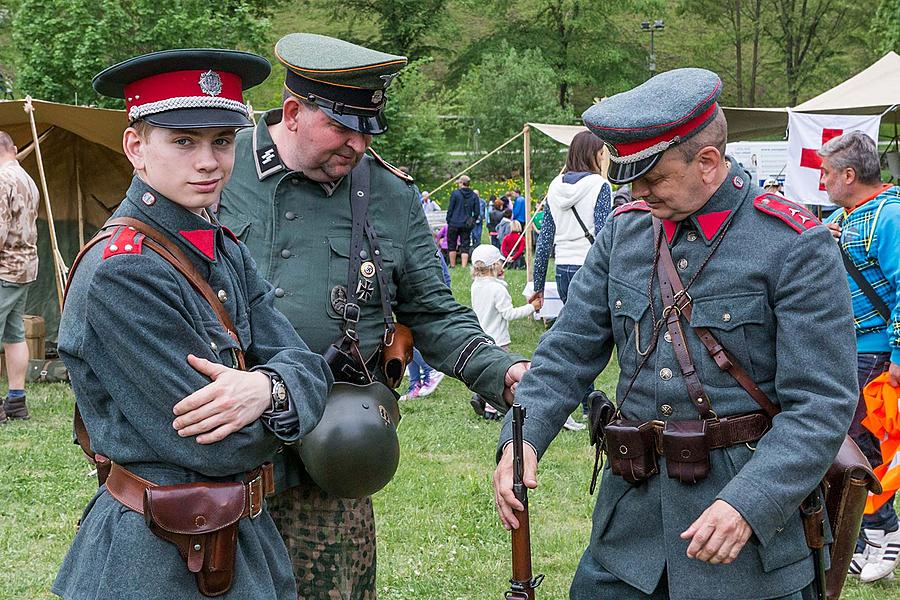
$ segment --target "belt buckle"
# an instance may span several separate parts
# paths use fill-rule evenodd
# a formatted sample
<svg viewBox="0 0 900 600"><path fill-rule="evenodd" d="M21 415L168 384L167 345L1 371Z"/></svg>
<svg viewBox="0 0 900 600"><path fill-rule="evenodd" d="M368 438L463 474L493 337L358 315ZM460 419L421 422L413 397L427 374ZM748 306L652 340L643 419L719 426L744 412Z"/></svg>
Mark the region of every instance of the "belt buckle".
<svg viewBox="0 0 900 600"><path fill-rule="evenodd" d="M249 498L248 497L249 507L249 518L254 519L260 515L262 511L264 498L263 481L263 476L261 472L254 479L247 483ZM254 501L256 499L256 505L254 505Z"/></svg>

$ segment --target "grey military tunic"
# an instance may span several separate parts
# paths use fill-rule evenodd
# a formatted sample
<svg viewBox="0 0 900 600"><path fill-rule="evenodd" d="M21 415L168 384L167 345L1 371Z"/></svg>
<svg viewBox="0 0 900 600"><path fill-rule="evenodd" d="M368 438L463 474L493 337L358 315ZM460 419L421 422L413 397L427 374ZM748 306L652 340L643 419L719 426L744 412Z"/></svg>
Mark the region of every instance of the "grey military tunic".
<svg viewBox="0 0 900 600"><path fill-rule="evenodd" d="M335 301L335 289L347 287L351 225L349 176L333 184L320 184L284 167L266 126L281 120L281 110L268 111L253 130L243 130L237 135L235 170L222 196L219 217L248 247L263 276L275 286L276 306L286 315L313 352L322 353L341 336L343 322ZM412 329L417 347L431 366L463 380L468 386L494 403L502 404L505 373L512 364L525 358L502 351L484 334L471 310L458 304L443 281L436 248L422 211L415 187L381 164L372 160L369 217L378 236L389 281L392 309L398 321ZM361 351L366 358L376 351L385 330L377 280L373 281L372 297L362 304L359 331ZM291 456L286 479L279 479L279 489L297 484L299 463ZM366 244L366 260L371 260L372 248Z"/></svg>
<svg viewBox="0 0 900 600"><path fill-rule="evenodd" d="M233 321L249 367L260 364L282 376L290 396L294 425L276 436L258 420L215 444L201 445L192 437L180 438L172 426L174 404L210 382L186 363L188 353L231 367L234 343L221 327L211 307L175 269L154 252L143 247L140 234L122 229L106 244L98 244L88 252L74 276L60 326L60 353L70 372L76 399L95 450L149 481L164 485L200 481L237 480L247 471L270 459L283 441L295 441L312 428L320 417L332 377L322 358L309 350L273 305L273 288L258 276L249 252L217 226L173 203L136 178L115 215L133 217L152 225L181 247L217 293ZM70 600L202 598L175 546L152 535L142 516L117 503L102 486L85 510L79 530L53 587L53 592ZM240 521L233 588L221 598L293 600L296 596L289 558L268 512L257 517Z"/></svg>
<svg viewBox="0 0 900 600"><path fill-rule="evenodd" d="M594 512L589 546L576 573L570 593L573 599L597 598L609 574L648 595L654 591L665 571L671 599L756 599L788 596L807 586L813 578L813 562L804 538L798 506L828 468L847 430L856 401L854 338L848 286L830 233L794 204L780 216L767 215L767 199L753 205L761 191L735 166L723 184L702 209L679 224L666 223L667 238L679 276L687 285L707 257L717 234L729 227L720 247L689 291L694 301L691 325L707 327L783 410L754 450L744 444L711 451L712 470L708 478L692 486L667 477L664 459L660 459L660 474L639 486L630 485L606 466ZM542 456L588 384L606 366L615 347L621 371L617 394L621 399L651 337L652 319L647 296L653 262L653 233L648 208L638 203L621 208L602 230L583 267L573 279L566 309L536 349L531 370L518 387L517 400L528 408L524 436ZM671 344L661 333L655 350L640 373L622 411L626 420L697 420ZM687 558L688 541L678 537L718 497L733 506L752 526L753 536L732 565L714 565ZM726 372L720 371L695 334L688 332L688 346L714 410L720 417L759 410L759 406ZM653 279L652 294L657 319L662 315L658 279ZM512 437L507 422L501 436L501 445Z"/></svg>

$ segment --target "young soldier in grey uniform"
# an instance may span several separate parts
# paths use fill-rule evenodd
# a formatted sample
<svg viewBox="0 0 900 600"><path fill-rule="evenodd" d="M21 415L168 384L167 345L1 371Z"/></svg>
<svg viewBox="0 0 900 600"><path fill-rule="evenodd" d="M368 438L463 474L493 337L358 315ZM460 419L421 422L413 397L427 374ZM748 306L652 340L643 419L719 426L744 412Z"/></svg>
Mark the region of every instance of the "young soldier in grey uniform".
<svg viewBox="0 0 900 600"><path fill-rule="evenodd" d="M267 112L253 129L238 134L235 172L223 195L219 216L247 245L264 275L275 287L276 304L314 352L325 354L352 325L362 358L372 367L388 334L386 324L394 320L409 327L426 361L438 370L458 378L494 404L505 406L503 396L526 369L523 357L504 353L482 332L472 311L457 304L442 279L440 262L412 180L367 150L372 137L387 130L383 112L388 86L407 62L405 57L386 54L328 37L309 34L291 34L277 42L276 55L286 68L283 108ZM300 598L370 599L375 597L375 534L371 498L343 499L328 495L311 480L297 457L285 455L271 511L292 555ZM369 168L367 218L378 244L369 235L363 247L351 257L352 201L363 178L354 167ZM351 260L359 260L359 283L349 295L358 301L348 303L348 269ZM359 305L358 321L348 321L349 311L348 304ZM388 289L383 291L379 276L383 275Z"/></svg>
<svg viewBox="0 0 900 600"><path fill-rule="evenodd" d="M269 460L283 442L295 442L318 423L332 378L325 362L307 347L273 305L274 289L259 276L246 248L210 214L233 167L235 128L251 125L241 90L261 82L271 71L267 60L253 54L222 50L172 50L141 56L106 69L93 80L100 94L125 98L131 125L124 132L123 147L136 172L133 183L105 229L87 246L73 266L60 328L60 353L69 371L85 428L78 438L86 452L93 448L102 486L88 505L52 591L71 600L110 598L199 598L201 593L225 598L294 600L296 594L287 551L264 505L264 496L275 488Z"/></svg>
<svg viewBox="0 0 900 600"><path fill-rule="evenodd" d="M536 464L591 381L607 364L615 346L621 371L616 394L620 421L607 431L609 454L593 516L593 531L570 588L571 599L628 598L716 599L813 598L814 565L797 508L822 478L846 435L856 401L854 338L848 287L829 231L800 206L760 190L734 160L724 157L727 125L717 102L722 83L714 73L699 69L679 69L656 76L635 89L604 100L584 113L585 125L608 143L613 155L610 180L630 184L636 201L618 208L602 230L571 285L566 309L536 349L532 368L518 388L516 400L526 406L525 484L536 487ZM781 410L771 423L748 392L715 362L693 328L707 329ZM522 508L513 495L509 422L501 434L494 484L497 507L506 528L519 526L512 510ZM687 293L676 294L659 280L674 282L673 271L684 284ZM656 269L671 252L670 271ZM657 236L651 217L660 220Z"/></svg>

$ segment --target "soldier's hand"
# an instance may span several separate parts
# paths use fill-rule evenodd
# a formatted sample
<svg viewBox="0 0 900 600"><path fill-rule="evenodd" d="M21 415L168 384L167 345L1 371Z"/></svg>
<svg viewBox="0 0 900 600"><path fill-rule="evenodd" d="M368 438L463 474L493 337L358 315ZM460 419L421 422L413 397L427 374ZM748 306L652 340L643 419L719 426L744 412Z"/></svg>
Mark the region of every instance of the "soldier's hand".
<svg viewBox="0 0 900 600"><path fill-rule="evenodd" d="M717 500L708 508L679 536L683 539L691 541L686 553L688 557L714 564L727 564L734 561L752 534L752 529L743 517L733 507L723 500Z"/></svg>
<svg viewBox="0 0 900 600"><path fill-rule="evenodd" d="M827 223L826 226L830 231L830 232L835 239L839 239L841 234L841 226L836 223Z"/></svg>
<svg viewBox="0 0 900 600"><path fill-rule="evenodd" d="M889 369L889 381L890 385L896 388L900 386L900 364L895 363L891 362Z"/></svg>
<svg viewBox="0 0 900 600"><path fill-rule="evenodd" d="M210 378L212 382L181 400L174 406L173 411L176 416L173 426L181 437L196 436L197 443L210 444L219 441L258 419L271 403L271 382L264 373L237 370L188 354L187 362L197 371Z"/></svg>
<svg viewBox="0 0 900 600"><path fill-rule="evenodd" d="M513 364L505 374L503 398L508 406L512 406L517 386L523 375L531 366L530 360Z"/></svg>
<svg viewBox="0 0 900 600"><path fill-rule="evenodd" d="M519 528L519 522L513 511L524 509L522 503L517 500L513 492L513 479L514 475L513 460L513 450L511 442L504 448L501 459L493 474L493 485L496 510L506 530ZM523 482L527 488L532 489L537 487L536 471L537 467L537 458L533 447L527 443L523 443L523 450L524 463L523 468Z"/></svg>

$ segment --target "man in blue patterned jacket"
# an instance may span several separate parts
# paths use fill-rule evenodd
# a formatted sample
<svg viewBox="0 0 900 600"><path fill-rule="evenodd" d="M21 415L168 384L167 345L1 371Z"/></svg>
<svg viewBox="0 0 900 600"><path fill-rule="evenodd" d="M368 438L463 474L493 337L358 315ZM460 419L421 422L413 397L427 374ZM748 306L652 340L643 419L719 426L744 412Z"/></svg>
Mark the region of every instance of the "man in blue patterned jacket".
<svg viewBox="0 0 900 600"><path fill-rule="evenodd" d="M818 152L822 159L822 181L832 202L840 207L829 220L828 226L856 271L872 288L866 292L848 271L857 341L858 379L861 392L850 433L874 467L882 463L878 440L860 423L867 414L861 388L887 370L891 385L900 386L900 187L881 184L878 148L873 140L861 132L853 131L831 140ZM900 560L900 526L892 497L873 514L864 516L862 536L877 545L866 545L861 538L849 574L859 576L862 582L871 582L890 576Z"/></svg>

